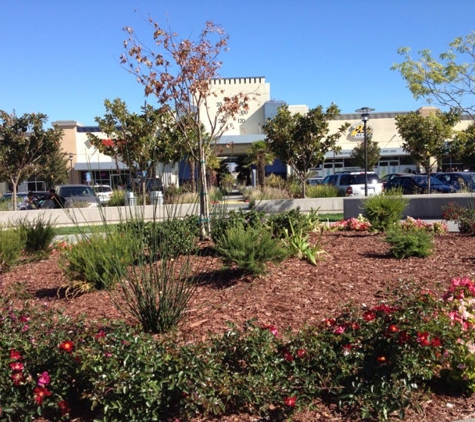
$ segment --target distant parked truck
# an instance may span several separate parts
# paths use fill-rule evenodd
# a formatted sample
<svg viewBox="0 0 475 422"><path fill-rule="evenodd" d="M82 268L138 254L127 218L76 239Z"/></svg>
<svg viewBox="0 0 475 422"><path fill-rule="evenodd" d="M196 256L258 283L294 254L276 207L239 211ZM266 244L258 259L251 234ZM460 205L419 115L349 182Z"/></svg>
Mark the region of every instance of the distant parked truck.
<svg viewBox="0 0 475 422"><path fill-rule="evenodd" d="M55 187L56 194L65 199L65 207L68 208L74 207L83 208L97 207L100 206L100 202L99 198L95 195L94 191L91 187L87 185L75 184L68 184L64 185L59 185Z"/></svg>

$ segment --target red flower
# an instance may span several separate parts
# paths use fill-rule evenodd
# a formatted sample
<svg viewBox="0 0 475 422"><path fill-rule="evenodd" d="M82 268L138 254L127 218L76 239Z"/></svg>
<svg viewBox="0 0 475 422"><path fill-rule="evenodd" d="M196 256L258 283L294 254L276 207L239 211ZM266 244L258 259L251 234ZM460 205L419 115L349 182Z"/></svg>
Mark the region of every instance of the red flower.
<svg viewBox="0 0 475 422"><path fill-rule="evenodd" d="M406 331L402 331L401 333L400 331L398 342L399 344L403 344L409 341L410 337L408 333Z"/></svg>
<svg viewBox="0 0 475 422"><path fill-rule="evenodd" d="M431 342L431 346L436 347L440 347L442 344L441 340L439 339L441 338L435 337Z"/></svg>
<svg viewBox="0 0 475 422"><path fill-rule="evenodd" d="M23 359L21 353L15 350L10 350L10 359L15 360L21 360Z"/></svg>
<svg viewBox="0 0 475 422"><path fill-rule="evenodd" d="M25 381L25 377L23 373L19 371L15 371L11 376L11 377L13 381L14 385L19 385Z"/></svg>
<svg viewBox="0 0 475 422"><path fill-rule="evenodd" d="M367 322L369 322L375 320L376 316L376 313L374 311L370 310L363 312L363 319Z"/></svg>
<svg viewBox="0 0 475 422"><path fill-rule="evenodd" d="M302 358L306 355L306 351L303 349L298 349L296 353L298 358Z"/></svg>
<svg viewBox="0 0 475 422"><path fill-rule="evenodd" d="M424 332L422 333L418 332L417 335L417 341L423 346L430 346L429 335L429 333L428 332Z"/></svg>
<svg viewBox="0 0 475 422"><path fill-rule="evenodd" d="M289 362L293 362L294 359L292 355L287 351L285 351L284 354L284 359Z"/></svg>
<svg viewBox="0 0 475 422"><path fill-rule="evenodd" d="M296 402L297 398L293 396L291 397L286 397L284 400L285 405L289 406L290 407L295 407Z"/></svg>
<svg viewBox="0 0 475 422"><path fill-rule="evenodd" d="M388 330L389 333L395 333L399 332L399 328L394 324L390 324L392 325L389 325Z"/></svg>
<svg viewBox="0 0 475 422"><path fill-rule="evenodd" d="M102 330L101 330L95 335L95 339L98 340L99 340L106 337L106 333Z"/></svg>
<svg viewBox="0 0 475 422"><path fill-rule="evenodd" d="M334 326L336 321L335 320L334 318L328 318L323 320L324 324L328 326L329 327Z"/></svg>
<svg viewBox="0 0 475 422"><path fill-rule="evenodd" d="M45 397L51 396L51 392L44 387L36 387L33 391L34 395L34 399L37 404L40 405L43 403Z"/></svg>
<svg viewBox="0 0 475 422"><path fill-rule="evenodd" d="M10 364L10 368L14 371L22 371L24 368L24 366L22 362L17 362L19 361L11 363Z"/></svg>
<svg viewBox="0 0 475 422"><path fill-rule="evenodd" d="M64 400L62 400L57 403L62 415L63 416L67 414L71 411L71 409L68 402Z"/></svg>
<svg viewBox="0 0 475 422"><path fill-rule="evenodd" d="M62 350L68 353L72 353L72 352L74 348L74 343L71 341L63 341L59 346L60 350Z"/></svg>
<svg viewBox="0 0 475 422"><path fill-rule="evenodd" d="M377 361L380 363L385 363L387 362L387 358L384 356L379 356L378 358L377 356Z"/></svg>
<svg viewBox="0 0 475 422"><path fill-rule="evenodd" d="M382 312L386 314L390 314L395 311L395 309L388 306L384 304L383 304L376 306L372 309L375 311L377 311Z"/></svg>

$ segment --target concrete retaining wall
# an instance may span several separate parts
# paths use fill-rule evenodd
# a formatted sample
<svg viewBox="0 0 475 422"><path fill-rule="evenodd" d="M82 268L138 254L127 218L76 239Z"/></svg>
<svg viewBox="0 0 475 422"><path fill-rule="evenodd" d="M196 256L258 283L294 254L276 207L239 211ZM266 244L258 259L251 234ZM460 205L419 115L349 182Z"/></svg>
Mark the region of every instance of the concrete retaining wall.
<svg viewBox="0 0 475 422"><path fill-rule="evenodd" d="M334 197L330 198L317 198L297 199L265 200L256 202L256 209L259 211L263 211L267 213L275 213L287 211L298 208L303 212L308 212L312 210L317 210L321 214L337 214L343 212L343 204L344 198L340 197Z"/></svg>
<svg viewBox="0 0 475 422"><path fill-rule="evenodd" d="M0 212L0 225L13 224L20 221L27 221L32 222L39 218L45 221L49 221L54 222L57 227L77 225L94 225L101 224L105 221L109 223L116 223L136 218L148 220L157 219L157 220L169 218L174 216L181 217L194 214L198 214L198 209L196 204L183 204L179 205L154 206L110 207L53 209L18 211L10 211Z"/></svg>
<svg viewBox="0 0 475 422"><path fill-rule="evenodd" d="M404 219L408 216L425 220L442 220L443 208L450 203L456 203L465 207L475 207L475 198L474 194L458 194L441 194L419 195L405 195L409 200L409 204L406 208L403 214ZM366 198L345 198L343 204L344 208L343 213L345 219L356 217L363 212L362 204Z"/></svg>

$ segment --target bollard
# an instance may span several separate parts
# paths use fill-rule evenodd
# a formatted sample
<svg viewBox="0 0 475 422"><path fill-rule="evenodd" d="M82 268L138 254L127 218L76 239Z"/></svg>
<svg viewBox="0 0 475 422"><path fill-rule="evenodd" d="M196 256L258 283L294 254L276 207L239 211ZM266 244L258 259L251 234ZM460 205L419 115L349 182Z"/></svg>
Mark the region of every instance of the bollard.
<svg viewBox="0 0 475 422"><path fill-rule="evenodd" d="M126 195L125 200L126 198L126 205L132 206L136 206L137 204L137 199L134 194L133 192L127 192Z"/></svg>
<svg viewBox="0 0 475 422"><path fill-rule="evenodd" d="M159 205L163 205L163 195L161 191L152 191L150 194L150 196L151 204L155 206Z"/></svg>

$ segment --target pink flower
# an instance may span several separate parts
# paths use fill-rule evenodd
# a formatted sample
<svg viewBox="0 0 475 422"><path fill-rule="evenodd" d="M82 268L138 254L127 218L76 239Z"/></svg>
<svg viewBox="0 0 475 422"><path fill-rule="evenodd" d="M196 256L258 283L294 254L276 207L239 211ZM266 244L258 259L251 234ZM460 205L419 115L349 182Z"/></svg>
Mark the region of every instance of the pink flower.
<svg viewBox="0 0 475 422"><path fill-rule="evenodd" d="M278 331L276 326L272 325L267 325L262 328L267 329L275 336L277 336L278 335Z"/></svg>
<svg viewBox="0 0 475 422"><path fill-rule="evenodd" d="M43 372L41 376L39 377L38 382L37 384L42 387L43 387L49 384L51 380L50 376L49 376L48 372Z"/></svg>
<svg viewBox="0 0 475 422"><path fill-rule="evenodd" d="M347 328L343 325L339 325L341 326L338 326L332 331L336 334L341 334L345 332L345 328Z"/></svg>

